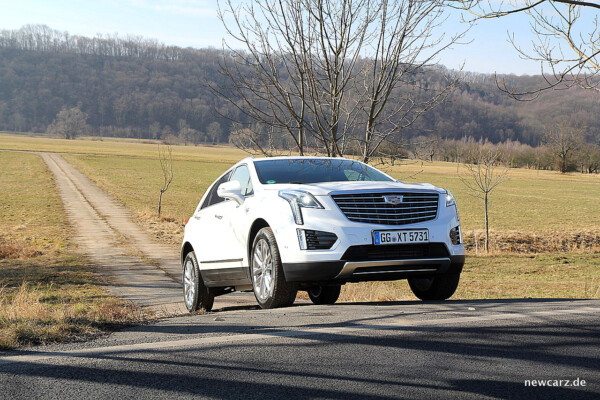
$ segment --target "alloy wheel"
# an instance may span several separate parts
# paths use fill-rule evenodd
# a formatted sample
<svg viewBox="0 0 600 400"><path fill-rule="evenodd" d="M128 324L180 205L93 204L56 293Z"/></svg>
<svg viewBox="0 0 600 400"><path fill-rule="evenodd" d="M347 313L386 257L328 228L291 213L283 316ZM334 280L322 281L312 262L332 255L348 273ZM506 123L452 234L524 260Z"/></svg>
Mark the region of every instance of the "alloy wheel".
<svg viewBox="0 0 600 400"><path fill-rule="evenodd" d="M264 301L272 295L274 286L273 283L273 263L271 249L270 245L266 240L261 238L256 245L253 253L252 272L253 285L256 296L260 301Z"/></svg>
<svg viewBox="0 0 600 400"><path fill-rule="evenodd" d="M184 277L184 289L185 301L188 308L192 305L194 301L195 291L195 270L194 265L191 259L188 259L185 264Z"/></svg>

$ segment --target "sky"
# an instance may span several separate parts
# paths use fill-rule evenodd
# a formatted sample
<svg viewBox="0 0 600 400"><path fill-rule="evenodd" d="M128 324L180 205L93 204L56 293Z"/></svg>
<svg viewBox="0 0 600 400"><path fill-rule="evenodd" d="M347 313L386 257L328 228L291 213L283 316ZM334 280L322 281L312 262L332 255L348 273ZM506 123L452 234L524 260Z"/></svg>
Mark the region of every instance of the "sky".
<svg viewBox="0 0 600 400"><path fill-rule="evenodd" d="M221 22L217 17L217 0L0 0L0 30L17 29L28 24L43 24L60 31L66 31L74 35L118 34L124 36L131 34L156 39L168 45L199 48L212 47L221 48L223 39L227 35ZM501 19L481 21L469 31L464 41L471 43L455 46L439 57L439 63L453 69L457 69L464 64L464 70L473 72L530 75L540 73L540 65L535 62L521 59L508 41L508 32L514 32L520 43L528 46L532 38L527 18L518 14ZM467 27L459 22L459 16L454 14L444 23L444 30L457 33Z"/></svg>

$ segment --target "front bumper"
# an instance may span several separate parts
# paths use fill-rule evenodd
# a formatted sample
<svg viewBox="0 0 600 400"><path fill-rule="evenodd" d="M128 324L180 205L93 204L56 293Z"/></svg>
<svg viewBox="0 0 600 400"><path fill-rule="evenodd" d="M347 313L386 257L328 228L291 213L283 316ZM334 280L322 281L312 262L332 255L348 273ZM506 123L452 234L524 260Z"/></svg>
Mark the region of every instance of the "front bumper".
<svg viewBox="0 0 600 400"><path fill-rule="evenodd" d="M275 234L280 252L286 280L294 282L353 281L402 279L406 277L438 274L461 271L464 264L464 248L462 244L454 245L450 238L449 231L460 224L454 207L447 207L441 201L436 218L426 222L396 226L359 223L348 220L329 196L319 196L318 200L324 205L325 209L303 209L304 225L296 225L289 212L289 218L283 218L270 224ZM401 251L377 258L349 257L347 252L350 247L363 248L373 248L373 230L403 230L405 229L427 229L429 233L429 244L438 247L441 251L428 251L420 254L403 251L417 246L405 244ZM297 229L313 230L334 233L338 239L328 250L300 250ZM379 250L389 245L376 245Z"/></svg>
<svg viewBox="0 0 600 400"><path fill-rule="evenodd" d="M428 276L450 273L461 273L465 260L464 254L438 258L393 260L361 261L326 261L295 263L283 263L284 274L287 282L325 282L338 283L378 280L397 280L411 277Z"/></svg>

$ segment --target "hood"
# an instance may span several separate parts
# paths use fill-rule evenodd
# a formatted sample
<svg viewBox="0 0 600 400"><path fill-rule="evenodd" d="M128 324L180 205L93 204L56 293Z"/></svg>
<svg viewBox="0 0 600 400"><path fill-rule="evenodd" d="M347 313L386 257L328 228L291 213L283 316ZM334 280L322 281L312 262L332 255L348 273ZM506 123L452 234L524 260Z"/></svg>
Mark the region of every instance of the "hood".
<svg viewBox="0 0 600 400"><path fill-rule="evenodd" d="M283 184L263 185L264 190L279 190L290 189L306 191L316 196L326 196L333 192L362 191L379 191L383 192L392 191L434 191L440 193L445 193L445 190L426 183L415 183L409 184L401 182L396 182L390 181L386 182L360 181L349 181L345 182L327 182L308 184Z"/></svg>

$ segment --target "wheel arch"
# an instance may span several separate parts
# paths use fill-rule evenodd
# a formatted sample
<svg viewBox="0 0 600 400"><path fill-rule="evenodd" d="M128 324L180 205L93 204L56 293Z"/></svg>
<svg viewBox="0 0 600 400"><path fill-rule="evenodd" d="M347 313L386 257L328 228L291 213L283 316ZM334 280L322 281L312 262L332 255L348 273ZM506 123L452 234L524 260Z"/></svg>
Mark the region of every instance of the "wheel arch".
<svg viewBox="0 0 600 400"><path fill-rule="evenodd" d="M182 245L181 256L180 262L183 267L183 264L187 255L188 254L194 250L192 246L189 242L185 242L183 246Z"/></svg>
<svg viewBox="0 0 600 400"><path fill-rule="evenodd" d="M270 227L269 223L265 220L261 218L257 218L253 223L250 229L248 234L247 249L248 262L250 265L251 261L252 248L254 239L259 231L263 228Z"/></svg>

